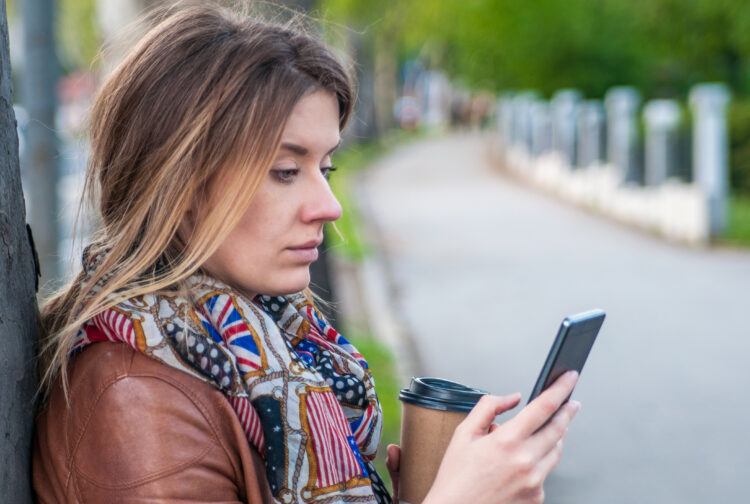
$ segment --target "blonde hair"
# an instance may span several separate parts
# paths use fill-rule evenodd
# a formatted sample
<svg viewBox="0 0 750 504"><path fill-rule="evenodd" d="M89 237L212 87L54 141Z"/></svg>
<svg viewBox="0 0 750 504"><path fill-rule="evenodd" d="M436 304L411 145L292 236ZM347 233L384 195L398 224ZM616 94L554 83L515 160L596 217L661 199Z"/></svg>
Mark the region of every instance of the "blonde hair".
<svg viewBox="0 0 750 504"><path fill-rule="evenodd" d="M230 233L246 209L278 151L284 126L296 103L310 91L321 89L331 92L338 100L340 129L344 127L352 110L354 96L350 75L322 42L292 25L260 21L231 9L207 3L169 7L106 81L94 102L90 120L91 151L83 198L97 197L102 226L89 247L89 256L96 256L100 262L88 278L82 272L42 308L43 333L41 364L43 390L48 390L58 373L62 375L63 388L67 397L66 365L81 326L91 318L126 299L171 288L196 272ZM176 232L186 213L198 201L206 211L196 216L190 237L184 244ZM205 189L209 183L226 189L219 195L210 194Z"/></svg>

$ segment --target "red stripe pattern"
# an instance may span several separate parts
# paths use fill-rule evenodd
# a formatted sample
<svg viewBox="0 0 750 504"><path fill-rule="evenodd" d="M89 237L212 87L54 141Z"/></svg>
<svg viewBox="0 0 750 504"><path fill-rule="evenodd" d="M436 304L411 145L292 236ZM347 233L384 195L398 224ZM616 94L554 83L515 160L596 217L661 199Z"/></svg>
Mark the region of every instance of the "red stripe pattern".
<svg viewBox="0 0 750 504"><path fill-rule="evenodd" d="M374 414L374 405L370 405L366 408L365 412L359 421L357 428L354 430L353 435L358 446L365 446L367 443L373 426Z"/></svg>
<svg viewBox="0 0 750 504"><path fill-rule="evenodd" d="M138 347L135 336L133 325L128 316L118 310L111 308L92 318L90 323L103 333L107 340L115 342L122 341L137 349Z"/></svg>
<svg viewBox="0 0 750 504"><path fill-rule="evenodd" d="M257 448L260 454L263 455L265 451L265 441L260 418L257 412L253 407L250 401L247 397L228 397L229 401L238 417L245 433L250 443Z"/></svg>
<svg viewBox="0 0 750 504"><path fill-rule="evenodd" d="M311 435L311 442L317 464L317 475L316 486L321 487L327 487L350 479L363 474L362 469L351 447L348 439L351 435L351 430L335 397L331 392L316 392L312 391L307 394L306 400L307 414Z"/></svg>

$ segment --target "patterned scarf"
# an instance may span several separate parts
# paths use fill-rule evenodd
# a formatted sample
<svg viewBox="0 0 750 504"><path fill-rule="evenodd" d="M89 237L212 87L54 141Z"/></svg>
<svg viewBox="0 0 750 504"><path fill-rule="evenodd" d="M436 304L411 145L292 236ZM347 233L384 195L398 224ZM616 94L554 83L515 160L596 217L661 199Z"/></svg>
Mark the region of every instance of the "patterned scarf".
<svg viewBox="0 0 750 504"><path fill-rule="evenodd" d="M149 294L129 299L92 318L80 330L74 351L98 341L123 342L154 359L190 374L222 391L237 414L249 442L262 455L272 495L278 503L326 503L339 502L390 503L390 496L371 463L376 454L382 426L382 413L367 363L354 346L332 328L304 295L278 296L257 296L250 300L218 281L197 273L187 280L193 301L177 295ZM84 256L84 268L89 275L100 261Z"/></svg>

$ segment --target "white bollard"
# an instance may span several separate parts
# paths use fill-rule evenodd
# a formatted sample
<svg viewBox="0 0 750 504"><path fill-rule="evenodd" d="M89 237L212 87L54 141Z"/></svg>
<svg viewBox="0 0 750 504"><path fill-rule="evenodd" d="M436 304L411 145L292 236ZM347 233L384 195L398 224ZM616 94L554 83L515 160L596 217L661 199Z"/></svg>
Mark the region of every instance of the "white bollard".
<svg viewBox="0 0 750 504"><path fill-rule="evenodd" d="M567 165L571 167L575 167L576 149L576 108L581 99L581 95L577 90L569 89L564 89L555 93L550 103L552 119L552 145L554 150L560 153Z"/></svg>
<svg viewBox="0 0 750 504"><path fill-rule="evenodd" d="M531 127L532 131L531 138L531 151L534 156L537 157L549 151L552 147L551 140L551 124L549 103L540 100L533 103L530 109L531 117Z"/></svg>
<svg viewBox="0 0 750 504"><path fill-rule="evenodd" d="M635 88L627 86L618 86L608 90L605 96L605 104L607 115L607 156L610 163L617 167L622 181L636 183L643 183L643 172L637 161L638 144L637 125L637 115L641 100L640 94Z"/></svg>
<svg viewBox="0 0 750 504"><path fill-rule="evenodd" d="M513 120L512 99L512 94L508 93L503 93L497 101L497 124L500 141L503 150L506 151L511 146L512 138L512 124Z"/></svg>
<svg viewBox="0 0 750 504"><path fill-rule="evenodd" d="M682 116L679 105L675 100L660 99L649 101L644 108L644 114L646 135L645 146L645 185L650 186L659 186L668 178L676 175L680 171L677 165L677 132Z"/></svg>
<svg viewBox="0 0 750 504"><path fill-rule="evenodd" d="M539 99L535 92L526 91L518 94L513 98L513 146L527 154L531 153L531 139L532 135L531 118L531 108L533 103Z"/></svg>
<svg viewBox="0 0 750 504"><path fill-rule="evenodd" d="M726 226L729 188L728 155L727 106L730 100L730 92L724 84L716 83L714 84L698 84L690 90L689 100L694 119L693 132L693 177L695 182L705 193L708 199L709 211L709 231L712 237L719 235Z"/></svg>
<svg viewBox="0 0 750 504"><path fill-rule="evenodd" d="M605 119L604 108L599 100L588 100L581 103L578 108L577 127L577 166L583 168L599 163L602 159L602 155L604 138L604 123Z"/></svg>

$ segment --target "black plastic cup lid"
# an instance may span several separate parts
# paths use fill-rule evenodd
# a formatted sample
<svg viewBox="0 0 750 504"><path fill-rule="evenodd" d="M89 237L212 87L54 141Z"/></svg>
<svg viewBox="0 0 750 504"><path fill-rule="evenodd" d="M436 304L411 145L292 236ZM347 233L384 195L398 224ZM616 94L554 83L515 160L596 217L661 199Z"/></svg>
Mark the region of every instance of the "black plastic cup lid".
<svg viewBox="0 0 750 504"><path fill-rule="evenodd" d="M469 387L452 381L431 377L413 377L410 386L401 390L398 397L402 402L431 409L453 412L469 413L482 396L488 393L485 391Z"/></svg>

